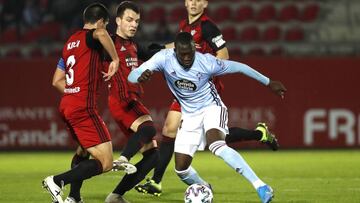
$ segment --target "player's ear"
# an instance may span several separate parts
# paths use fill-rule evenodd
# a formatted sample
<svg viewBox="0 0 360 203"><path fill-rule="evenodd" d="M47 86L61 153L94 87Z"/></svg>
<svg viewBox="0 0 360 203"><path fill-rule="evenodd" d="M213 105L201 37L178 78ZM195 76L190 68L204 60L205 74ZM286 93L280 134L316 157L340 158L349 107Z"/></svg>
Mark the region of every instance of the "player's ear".
<svg viewBox="0 0 360 203"><path fill-rule="evenodd" d="M204 9L207 8L208 4L208 0L204 0L204 3L203 7Z"/></svg>
<svg viewBox="0 0 360 203"><path fill-rule="evenodd" d="M120 17L116 17L115 21L116 19L116 24L119 25L121 24L121 18Z"/></svg>
<svg viewBox="0 0 360 203"><path fill-rule="evenodd" d="M98 19L100 20L97 20L95 24L96 24L96 28L105 28L106 26L106 25L103 19Z"/></svg>

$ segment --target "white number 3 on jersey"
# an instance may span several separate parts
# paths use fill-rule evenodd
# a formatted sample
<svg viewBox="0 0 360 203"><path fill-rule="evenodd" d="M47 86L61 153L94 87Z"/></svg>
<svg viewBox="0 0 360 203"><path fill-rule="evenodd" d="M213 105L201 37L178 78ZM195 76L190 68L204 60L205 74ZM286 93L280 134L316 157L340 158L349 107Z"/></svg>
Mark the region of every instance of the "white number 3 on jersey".
<svg viewBox="0 0 360 203"><path fill-rule="evenodd" d="M74 81L74 70L72 69L75 64L76 60L75 62L75 57L76 56L73 55L69 56L66 62L66 67L69 67L67 72L66 75L66 84L68 85L72 85Z"/></svg>

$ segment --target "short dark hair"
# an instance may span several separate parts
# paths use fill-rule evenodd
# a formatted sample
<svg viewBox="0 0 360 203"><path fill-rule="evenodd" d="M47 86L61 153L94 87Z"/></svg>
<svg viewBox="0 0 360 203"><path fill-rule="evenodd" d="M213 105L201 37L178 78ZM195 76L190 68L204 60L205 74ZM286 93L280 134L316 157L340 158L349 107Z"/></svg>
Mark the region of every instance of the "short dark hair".
<svg viewBox="0 0 360 203"><path fill-rule="evenodd" d="M178 44L185 45L189 45L193 42L193 38L191 34L187 32L180 32L176 35L175 42L175 47Z"/></svg>
<svg viewBox="0 0 360 203"><path fill-rule="evenodd" d="M83 13L83 19L84 23L95 23L99 20L103 18L105 22L109 21L110 16L108 11L106 7L103 4L99 3L93 3L86 7Z"/></svg>
<svg viewBox="0 0 360 203"><path fill-rule="evenodd" d="M117 15L115 16L120 17L122 17L126 9L129 9L133 11L138 14L140 13L140 10L137 4L133 2L129 1L125 1L121 2L117 9Z"/></svg>

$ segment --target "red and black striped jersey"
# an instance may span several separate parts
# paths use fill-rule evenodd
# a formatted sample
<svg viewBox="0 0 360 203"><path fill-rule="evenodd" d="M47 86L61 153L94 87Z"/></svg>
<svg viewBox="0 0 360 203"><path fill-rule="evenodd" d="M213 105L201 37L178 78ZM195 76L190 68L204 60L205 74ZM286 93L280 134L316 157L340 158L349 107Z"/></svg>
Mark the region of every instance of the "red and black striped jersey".
<svg viewBox="0 0 360 203"><path fill-rule="evenodd" d="M180 22L179 27L179 31L182 32L189 32L193 36L194 42L195 42L197 51L198 51L202 53L211 53L212 55L216 55L216 52L221 49L225 47L226 43L219 29L214 23L207 15L203 14L201 17L194 22L190 24L189 23L188 19L185 19Z"/></svg>
<svg viewBox="0 0 360 203"><path fill-rule="evenodd" d="M126 101L130 100L133 95L139 97L143 94L143 90L141 84L135 84L128 82L127 78L131 70L138 67L140 63L146 60L151 57L151 53L148 52L144 47L139 45L131 39L124 39L117 35L113 37L113 39L115 46L120 62L119 70L118 71L111 80L109 88L109 96L115 97L121 101Z"/></svg>
<svg viewBox="0 0 360 203"><path fill-rule="evenodd" d="M101 51L102 51L102 47L101 43L93 38L93 30L82 29L82 30L75 32L64 45L62 54L65 64L66 84L64 94L62 100L63 104L81 108L95 108L97 100L99 87L102 81L102 75L101 71L103 70Z"/></svg>
<svg viewBox="0 0 360 203"><path fill-rule="evenodd" d="M189 23L188 19L185 19L180 22L179 27L179 32L190 32L193 37L196 47L197 51L204 53L209 53L216 56L216 52L226 46L226 42L223 38L222 34L220 30L209 17L204 13L201 17L194 22L190 24ZM217 90L221 94L224 88L224 86L219 77L213 77L212 80L215 85Z"/></svg>

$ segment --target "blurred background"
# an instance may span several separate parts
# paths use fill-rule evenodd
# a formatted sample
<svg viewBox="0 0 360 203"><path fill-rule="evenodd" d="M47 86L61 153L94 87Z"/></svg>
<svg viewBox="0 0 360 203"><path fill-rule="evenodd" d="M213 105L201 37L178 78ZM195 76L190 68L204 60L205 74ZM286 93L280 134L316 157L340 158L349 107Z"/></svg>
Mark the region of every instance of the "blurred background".
<svg viewBox="0 0 360 203"><path fill-rule="evenodd" d="M268 123L279 139L281 147L286 149L303 148L358 148L360 144L360 99L358 78L360 74L360 1L352 0L209 0L207 13L216 23L221 30L227 43L231 59L246 63L273 79L282 81L289 91L283 100L272 94L268 89L245 77L237 75L224 76L225 90L223 98L229 109L229 126L238 126L248 128L254 128L257 122L263 121ZM52 76L67 37L82 26L82 10L95 0L0 0L0 150L74 149L74 145L57 113L57 106L61 96L51 85ZM139 42L146 43L155 42L164 43L172 41L177 30L179 21L187 16L183 0L143 0L137 1L141 9L141 24L136 37ZM154 79L145 85L144 103L151 110L153 118L160 132L172 98L161 76L157 74ZM103 100L100 104L102 115L112 134L115 148L121 148L125 140L121 132L113 121L106 107L106 92L104 87ZM99 1L107 5L113 15L116 10L116 6L122 1ZM236 144L238 148L264 148L256 143L249 142ZM113 19L107 29L114 31Z"/></svg>

